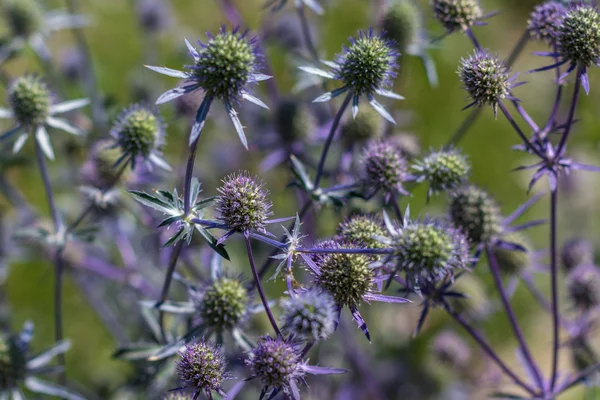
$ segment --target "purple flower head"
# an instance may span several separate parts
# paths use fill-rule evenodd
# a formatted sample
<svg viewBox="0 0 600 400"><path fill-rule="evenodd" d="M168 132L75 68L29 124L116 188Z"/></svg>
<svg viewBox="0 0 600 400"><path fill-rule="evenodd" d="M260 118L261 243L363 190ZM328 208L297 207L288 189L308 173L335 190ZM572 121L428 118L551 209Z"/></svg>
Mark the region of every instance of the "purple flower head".
<svg viewBox="0 0 600 400"><path fill-rule="evenodd" d="M561 250L561 256L562 264L565 270L566 271L570 271L580 265L592 264L594 260L594 248L591 242L583 238L575 237L565 242Z"/></svg>
<svg viewBox="0 0 600 400"><path fill-rule="evenodd" d="M568 297L576 308L584 311L588 311L597 307L600 305L600 271L597 266L590 264L576 266L567 276L567 289Z"/></svg>
<svg viewBox="0 0 600 400"><path fill-rule="evenodd" d="M228 226L230 230L247 234L252 231L265 232L265 226L268 222L268 217L273 213L270 211L272 204L268 197L268 191L264 189L262 182L255 177L250 176L248 172L245 171L240 173L231 175L223 180L223 184L218 190L220 194L217 201L217 204L220 215L219 219Z"/></svg>
<svg viewBox="0 0 600 400"><path fill-rule="evenodd" d="M229 332L243 323L249 313L250 297L247 290L244 286L240 279L232 278L225 276L220 276L207 282L199 292L193 294L193 299L196 305L198 316L207 329L219 332Z"/></svg>
<svg viewBox="0 0 600 400"><path fill-rule="evenodd" d="M361 175L365 185L375 191L382 191L387 195L398 193L406 193L403 184L408 180L408 166L405 159L394 143L390 140L381 140L372 142L364 149L361 159Z"/></svg>
<svg viewBox="0 0 600 400"><path fill-rule="evenodd" d="M237 28L230 32L222 26L217 35L207 34L209 40L205 43L198 41L201 50L196 49L186 40L186 44L190 54L194 60L194 64L185 66L188 71L184 72L163 67L147 66L149 69L165 75L185 80L184 84L180 87L167 91L157 99L157 104L164 103L200 89L204 92L204 99L196 113L195 123L192 129L189 140L190 145L197 141L203 128L208 113L213 100L218 100L223 102L228 113L244 146L248 147L244 131L233 105L241 100L247 100L264 108L268 108L263 102L251 94L250 87L258 81L269 79L269 76L258 73L261 58L257 45L257 38L248 38L248 32L239 33Z"/></svg>
<svg viewBox="0 0 600 400"><path fill-rule="evenodd" d="M321 291L315 288L311 288L283 300L281 303L283 310L282 318L284 330L295 337L302 339L317 341L327 339L335 330L335 323L337 316L337 309L336 304L333 298L329 293Z"/></svg>
<svg viewBox="0 0 600 400"><path fill-rule="evenodd" d="M458 73L465 89L471 98L472 102L464 109L477 105L478 106L491 105L496 116L497 112L497 104L505 98L516 100L511 94L511 89L521 84L512 82L517 78L516 74L509 78L509 71L504 62L498 59L497 56L491 54L484 50L475 50L475 52L467 58L463 58L459 67Z"/></svg>
<svg viewBox="0 0 600 400"><path fill-rule="evenodd" d="M450 216L453 224L465 234L471 244L476 245L480 243L488 243L497 235L502 231L502 216L499 206L490 194L483 190L473 185L465 185L452 193L450 203Z"/></svg>
<svg viewBox="0 0 600 400"><path fill-rule="evenodd" d="M478 0L433 0L430 2L435 17L444 27L448 34L461 30L461 31L465 31L484 17Z"/></svg>
<svg viewBox="0 0 600 400"><path fill-rule="evenodd" d="M458 150L453 148L432 151L426 156L422 160L418 161L413 165L413 169L417 172L417 182L427 181L429 184L428 196L441 192L453 192L463 185L468 178L471 167L466 156Z"/></svg>
<svg viewBox="0 0 600 400"><path fill-rule="evenodd" d="M566 11L565 5L556 0L550 0L536 6L530 14L528 22L528 29L532 37L546 42L550 44L554 44L556 40L557 30Z"/></svg>
<svg viewBox="0 0 600 400"><path fill-rule="evenodd" d="M377 238L386 237L387 232L381 218L373 215L366 215L356 214L347 218L341 223L339 225L337 231L339 236L345 241L355 243L360 246L368 248L385 248L384 244Z"/></svg>
<svg viewBox="0 0 600 400"><path fill-rule="evenodd" d="M181 390L190 391L197 395L204 392L208 398L212 398L212 391L216 392L224 396L225 394L221 388L223 381L230 378L230 374L226 370L226 362L225 357L220 347L202 341L186 345L185 349L180 353L181 359L176 364L177 372L179 379L183 386L179 388Z"/></svg>

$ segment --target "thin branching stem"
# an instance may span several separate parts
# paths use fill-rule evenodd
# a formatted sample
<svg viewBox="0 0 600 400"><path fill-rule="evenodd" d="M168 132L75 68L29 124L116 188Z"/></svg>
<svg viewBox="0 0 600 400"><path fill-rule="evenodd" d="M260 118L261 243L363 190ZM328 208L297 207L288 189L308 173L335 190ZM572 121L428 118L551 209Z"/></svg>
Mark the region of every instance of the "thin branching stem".
<svg viewBox="0 0 600 400"><path fill-rule="evenodd" d="M550 198L550 262L552 314L553 347L552 354L552 366L550 390L553 391L557 381L560 341L559 335L560 321L558 291L557 249L557 208L558 204L557 191L552 191Z"/></svg>
<svg viewBox="0 0 600 400"><path fill-rule="evenodd" d="M579 66L576 71L576 78L574 86L573 95L570 106L564 133L561 138L560 142L555 153L555 157L557 158L561 157L566 145L567 141L572 130L575 114L576 109L578 102L580 92L582 76L583 72L584 72L583 67Z"/></svg>

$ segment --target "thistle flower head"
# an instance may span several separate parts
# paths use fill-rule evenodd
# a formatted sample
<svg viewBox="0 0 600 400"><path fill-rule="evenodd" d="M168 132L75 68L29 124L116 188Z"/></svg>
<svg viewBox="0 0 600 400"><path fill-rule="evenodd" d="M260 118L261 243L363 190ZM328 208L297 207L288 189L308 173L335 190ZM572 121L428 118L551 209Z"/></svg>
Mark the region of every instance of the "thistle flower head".
<svg viewBox="0 0 600 400"><path fill-rule="evenodd" d="M528 22L528 29L531 36L539 40L541 40L551 44L555 42L558 28L566 11L565 5L558 1L551 0L535 6L533 11L530 14Z"/></svg>
<svg viewBox="0 0 600 400"><path fill-rule="evenodd" d="M272 205L268 198L268 193L264 188L262 183L255 177L250 176L249 172L242 172L237 174L232 174L223 180L223 184L218 190L220 194L217 201L218 209L220 212L220 219L231 229L239 232L264 231L264 226L268 218L271 214L270 209Z"/></svg>
<svg viewBox="0 0 600 400"><path fill-rule="evenodd" d="M597 8L590 5L577 5L567 10L557 30L557 50L563 60L568 61L573 65L591 66L600 62L600 13Z"/></svg>
<svg viewBox="0 0 600 400"><path fill-rule="evenodd" d="M39 30L43 23L43 15L42 11L35 0L6 0L3 5L3 11L8 25L11 31L14 36L22 36L27 37Z"/></svg>
<svg viewBox="0 0 600 400"><path fill-rule="evenodd" d="M432 0L430 4L431 4L435 18L443 25L448 34L458 30L466 30L482 17L482 11L478 0Z"/></svg>
<svg viewBox="0 0 600 400"><path fill-rule="evenodd" d="M239 324L247 314L247 309L249 302L248 292L240 280L223 276L211 282L204 288L198 303L198 314L202 320L206 325L219 331L229 331Z"/></svg>
<svg viewBox="0 0 600 400"><path fill-rule="evenodd" d="M411 221L407 219L402 226L392 233L391 245L395 250L398 267L412 277L413 282L425 281L435 283L448 276L452 276L456 270L466 268L470 259L467 239L459 230L437 221Z"/></svg>
<svg viewBox="0 0 600 400"><path fill-rule="evenodd" d="M383 87L391 86L391 81L395 76L397 52L391 47L391 42L380 36L374 35L373 30L370 30L359 33L359 37L350 39L351 45L348 47L344 47L344 51L337 56L336 62L338 65L335 72L335 79L341 80L345 87L349 88L353 92L355 96L370 95Z"/></svg>
<svg viewBox="0 0 600 400"><path fill-rule="evenodd" d="M25 379L26 371L26 356L18 344L16 338L12 337L4 337L0 336L0 394L1 392L15 388Z"/></svg>
<svg viewBox="0 0 600 400"><path fill-rule="evenodd" d="M527 250L526 252L507 248L499 244L494 245L491 247L491 251L495 258L501 271L508 276L519 276L524 269L531 265L532 261L532 255L533 247L529 239L525 236L518 232L514 232L502 237L502 241L516 244Z"/></svg>
<svg viewBox="0 0 600 400"><path fill-rule="evenodd" d="M423 27L422 22L421 11L417 5L413 0L395 0L388 8L381 24L382 28L388 38L392 40L399 52L404 53L410 45L417 41Z"/></svg>
<svg viewBox="0 0 600 400"><path fill-rule="evenodd" d="M291 144L298 141L305 141L310 135L316 124L315 118L309 110L307 106L293 99L286 99L280 102L275 112L275 120L274 122L276 131L285 144Z"/></svg>
<svg viewBox="0 0 600 400"><path fill-rule="evenodd" d="M461 81L472 100L471 106L476 105L480 106L489 105L493 107L496 114L497 104L503 99L510 96L511 81L517 76L509 78L509 71L504 62L500 60L495 56L483 50L477 50L467 58L462 58L458 71Z"/></svg>
<svg viewBox="0 0 600 400"><path fill-rule="evenodd" d="M501 231L502 216L498 205L489 193L473 185L465 185L457 190L451 195L450 208L450 216L454 226L460 229L467 237L471 244L487 243Z"/></svg>
<svg viewBox="0 0 600 400"><path fill-rule="evenodd" d="M370 248L383 248L386 246L376 237L386 237L387 233L382 221L376 217L371 215L365 215L355 214L343 221L338 227L338 235L344 241L354 243L360 246Z"/></svg>
<svg viewBox="0 0 600 400"><path fill-rule="evenodd" d="M150 157L152 153L163 145L164 141L164 126L162 120L155 111L147 107L137 104L123 110L116 120L111 130L110 134L115 140L120 149L123 156L133 159L140 157L146 159Z"/></svg>
<svg viewBox="0 0 600 400"><path fill-rule="evenodd" d="M365 296L371 291L374 272L370 266L371 256L364 254L331 253L323 256L318 264L320 273L313 278L316 285L330 293L339 307L348 306L351 308L358 306ZM328 248L357 248L354 244L342 242L328 243Z"/></svg>
<svg viewBox="0 0 600 400"><path fill-rule="evenodd" d="M412 168L418 172L417 177L417 182L426 181L430 184L429 194L440 192L450 192L454 191L466 181L470 172L470 164L465 155L455 149L450 149L430 152L423 160L417 162Z"/></svg>
<svg viewBox="0 0 600 400"><path fill-rule="evenodd" d="M348 144L363 143L369 140L379 138L382 134L382 120L380 115L370 107L363 112L358 113L355 118L349 118L340 126L340 134L342 139Z"/></svg>
<svg viewBox="0 0 600 400"><path fill-rule="evenodd" d="M295 346L281 338L272 338L267 336L258 341L257 347L249 352L246 362L252 372L261 382L266 388L281 389L286 393L289 393L290 385L293 385L304 376L300 354Z"/></svg>
<svg viewBox="0 0 600 400"><path fill-rule="evenodd" d="M50 92L46 84L38 77L31 75L26 75L19 78L13 82L9 89L8 95L10 104L15 118L19 124L26 126L35 126L43 124L50 113L51 100L50 97Z"/></svg>
<svg viewBox="0 0 600 400"><path fill-rule="evenodd" d="M407 178L407 164L401 153L390 140L378 140L370 143L363 152L361 160L362 177L366 185L377 190L381 190L387 193L399 192L404 193L403 184Z"/></svg>
<svg viewBox="0 0 600 400"><path fill-rule="evenodd" d="M452 331L443 331L435 337L432 345L433 353L439 361L450 367L457 368L463 368L467 366L471 357L471 352L469 347L461 337Z"/></svg>
<svg viewBox="0 0 600 400"><path fill-rule="evenodd" d="M185 388L200 392L210 393L212 391L223 393L221 386L222 382L230 376L226 371L226 361L221 349L209 343L203 342L195 342L187 345L184 350L180 353L181 359L176 364L178 376Z"/></svg>
<svg viewBox="0 0 600 400"><path fill-rule="evenodd" d="M589 310L600 305L600 272L595 265L588 264L586 265L579 265L567 274L567 290L568 296L572 302L578 309Z"/></svg>
<svg viewBox="0 0 600 400"><path fill-rule="evenodd" d="M284 329L290 334L302 339L311 340L325 340L334 332L337 315L336 303L330 294L314 288L311 289L284 300L281 303L283 310L282 320Z"/></svg>
<svg viewBox="0 0 600 400"><path fill-rule="evenodd" d="M594 249L592 243L585 239L581 238L573 238L565 242L561 250L561 258L563 266L567 272L580 265L593 264L594 258Z"/></svg>

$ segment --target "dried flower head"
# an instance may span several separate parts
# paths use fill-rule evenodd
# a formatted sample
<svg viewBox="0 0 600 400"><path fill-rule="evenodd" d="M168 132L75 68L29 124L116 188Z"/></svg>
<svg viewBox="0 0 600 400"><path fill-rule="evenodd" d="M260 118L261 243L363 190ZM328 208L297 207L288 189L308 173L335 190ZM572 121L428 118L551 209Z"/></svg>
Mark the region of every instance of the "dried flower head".
<svg viewBox="0 0 600 400"><path fill-rule="evenodd" d="M469 175L471 166L467 159L468 158L456 149L451 148L446 150L432 151L422 160L417 162L412 168L417 171L417 182L427 181L429 185L428 195L440 192L452 192L461 186L467 179Z"/></svg>
<svg viewBox="0 0 600 400"><path fill-rule="evenodd" d="M410 45L419 40L419 37L423 28L422 23L421 11L417 5L413 0L395 0L388 8L381 23L382 30L389 39L393 40L394 44L399 52L404 53Z"/></svg>
<svg viewBox="0 0 600 400"><path fill-rule="evenodd" d="M481 8L479 4L478 0L432 0L431 3L435 17L444 27L447 33L451 33L460 30L465 30L476 23L478 19L483 17Z"/></svg>
<svg viewBox="0 0 600 400"><path fill-rule="evenodd" d="M528 28L530 35L539 40L545 41L550 44L555 43L557 31L558 28L566 11L565 5L558 1L551 0L535 6L533 11L530 14L528 22Z"/></svg>
<svg viewBox="0 0 600 400"><path fill-rule="evenodd" d="M382 120L379 114L371 108L357 114L355 118L349 118L340 126L340 137L349 145L357 143L363 143L369 140L379 138L382 134Z"/></svg>
<svg viewBox="0 0 600 400"><path fill-rule="evenodd" d="M189 343L182 352L180 352L181 359L176 363L178 376L183 385L183 389L190 390L196 393L206 393L208 398L212 397L211 391L214 391L224 396L225 394L221 388L221 383L230 376L226 371L226 361L221 349L209 343L203 342Z"/></svg>
<svg viewBox="0 0 600 400"><path fill-rule="evenodd" d="M338 234L341 239L346 242L355 243L361 247L372 248L383 248L386 246L377 237L387 237L387 232L381 220L373 215L367 215L355 214L345 219L338 227Z"/></svg>
<svg viewBox="0 0 600 400"><path fill-rule="evenodd" d="M514 232L502 237L502 241L508 243L513 243L527 250L525 251L510 249L504 246L500 243L495 244L490 248L496 260L501 271L508 276L519 276L523 270L532 264L532 257L533 247L529 239L529 238L518 232Z"/></svg>
<svg viewBox="0 0 600 400"><path fill-rule="evenodd" d="M490 242L501 230L502 218L500 209L498 205L489 193L473 185L465 185L457 190L451 195L450 206L450 216L454 226L460 229L467 237L470 243L474 245Z"/></svg>
<svg viewBox="0 0 600 400"><path fill-rule="evenodd" d="M408 176L407 172L408 168L406 161L392 141L388 140L380 140L369 143L363 152L361 159L361 174L365 184L375 190L381 190L387 194L394 193L405 193L403 183L407 180Z"/></svg>
<svg viewBox="0 0 600 400"><path fill-rule="evenodd" d="M272 205L268 197L268 193L264 188L262 183L256 177L252 177L249 173L244 171L240 173L231 175L223 180L223 184L218 190L220 194L217 201L218 209L220 213L220 219L232 230L245 233L252 231L264 232L267 219L271 214L270 209Z"/></svg>
<svg viewBox="0 0 600 400"><path fill-rule="evenodd" d="M335 322L337 318L337 309L335 301L329 293L321 291L315 288L313 288L283 300L281 303L283 310L282 318L284 330L295 337L307 340L325 340L335 331Z"/></svg>
<svg viewBox="0 0 600 400"><path fill-rule="evenodd" d="M495 116L497 112L497 106L500 101L505 98L513 99L510 93L511 88L517 85L512 83L517 75L509 78L509 71L504 62L498 59L497 56L491 54L484 50L477 50L467 58L463 58L459 67L458 73L465 89L473 101L466 108L476 105L481 106L488 105L492 106Z"/></svg>
<svg viewBox="0 0 600 400"><path fill-rule="evenodd" d="M8 92L9 100L13 114L18 123L25 126L36 126L44 123L49 115L51 102L50 97L50 92L46 84L37 76L25 75L14 81L10 87Z"/></svg>
<svg viewBox="0 0 600 400"><path fill-rule="evenodd" d="M24 381L26 374L26 357L16 338L11 336L9 337L4 337L0 336L0 393L15 388Z"/></svg>
<svg viewBox="0 0 600 400"><path fill-rule="evenodd" d="M566 271L570 271L580 265L593 264L594 260L594 248L591 242L582 238L573 238L564 243L561 252L561 256L562 264Z"/></svg>
<svg viewBox="0 0 600 400"><path fill-rule="evenodd" d="M589 264L585 265L580 265L568 273L567 278L567 290L568 296L574 305L578 308L584 310L589 310L600 305L600 272L597 266Z"/></svg>
<svg viewBox="0 0 600 400"><path fill-rule="evenodd" d="M6 0L3 5L3 12L11 31L14 36L22 36L27 37L39 30L43 23L43 13L35 0Z"/></svg>
<svg viewBox="0 0 600 400"><path fill-rule="evenodd" d="M228 331L232 329L242 321L246 315L249 302L248 292L240 280L223 276L211 282L204 288L199 299L197 308L198 314L204 323L209 327L218 331Z"/></svg>
<svg viewBox="0 0 600 400"><path fill-rule="evenodd" d="M597 8L587 5L578 5L567 10L557 31L557 50L563 60L570 62L572 66L579 65L587 67L600 63L600 14Z"/></svg>
<svg viewBox="0 0 600 400"><path fill-rule="evenodd" d="M275 110L274 123L276 131L284 143L288 145L298 141L306 141L315 127L316 123L315 118L306 105L293 99L283 99Z"/></svg>

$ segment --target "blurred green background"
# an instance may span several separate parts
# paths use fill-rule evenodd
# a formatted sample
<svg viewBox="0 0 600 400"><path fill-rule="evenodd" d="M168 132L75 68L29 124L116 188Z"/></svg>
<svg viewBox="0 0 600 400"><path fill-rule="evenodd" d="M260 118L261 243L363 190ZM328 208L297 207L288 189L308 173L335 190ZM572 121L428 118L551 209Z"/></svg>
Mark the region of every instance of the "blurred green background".
<svg viewBox="0 0 600 400"><path fill-rule="evenodd" d="M80 0L82 11L93 23L84 31L91 48L95 72L103 93L110 99L109 113L111 117L134 100L133 86L148 85L156 94L173 86L175 80L144 71L142 64L151 63L177 68L186 61L182 37L205 39L204 31L216 31L226 20L215 0L171 0L176 23L156 37L148 37L139 29L132 0ZM393 103L395 108L412 111L411 121L401 122L402 129L414 133L425 150L445 144L468 113L460 111L467 103L456 73L459 60L473 50L464 34L452 34L430 51L437 64L440 84L436 89L428 85L419 59L403 56L395 90L406 97L405 101ZM495 120L491 110L486 109L461 144L473 164L472 181L488 189L498 200L507 214L527 199L528 172L509 172L514 168L528 162L530 158L512 150L519 139L502 116ZM65 302L66 334L74 343L68 359L70 377L89 387L118 386L130 371L128 364L110 359L115 343L73 283L68 282ZM26 319L36 323L35 349L53 343L52 278L52 266L41 257L30 254L26 261L11 263L8 280L4 286L12 314L12 327L17 330ZM559 204L559 243L574 235L587 237L596 244L600 243L599 224L600 176L578 171L569 181L569 190L561 194ZM324 59L331 59L352 34L373 24L372 2L364 0L332 0L325 3L326 13L321 18L309 12L309 17L319 32L319 48ZM505 58L524 31L529 10L537 2L520 0L483 1L482 5L486 11L499 10L499 14L489 20L489 26L474 29L482 45ZM221 177L242 167L255 171L260 155L249 154L229 169L214 170L210 148L224 147L236 153L242 149L228 120L210 122L202 140L196 176L205 184L206 195L213 195ZM592 68L590 76L591 94L581 98L576 128L568 152L577 160L599 164L600 120L600 72ZM543 65L547 60L530 54L545 49L540 43L530 43L514 67L528 83L515 91L536 122L544 123L554 96L553 73L526 74L527 70ZM535 355L547 375L550 369L551 320L521 286L512 301ZM372 326L375 340L389 341L376 322L389 317L388 329L402 331L413 355L426 353L428 343L421 337L410 343L407 334L415 327L418 307L416 303L400 310L393 305L364 307L365 318ZM517 364L515 354L516 343L512 337L504 314L496 313L484 323L485 334L512 366ZM159 108L169 124L166 153L170 163L182 163L188 131L185 123L176 121L171 105ZM276 216L289 216L297 210L292 197L284 189L289 177L285 171L273 171L263 176L273 195ZM295 82L294 64L277 45L267 43L267 54L274 68L275 78L282 92L289 92ZM32 167L12 172L10 178L40 210L47 210L37 169ZM410 202L412 215L438 215L444 212L444 198L434 199L429 205L425 205L425 187L418 187L411 198L402 199L403 207ZM261 9L262 1L236 0L236 4L250 28L256 29L264 18L280 18ZM63 167L57 162L51 166L61 208L77 207L76 187L59 179ZM9 77L40 70L35 58L30 53L4 66ZM72 33L64 31L53 36L49 43L56 61L60 63L60 51L74 43ZM425 338L443 324L459 329L436 310L423 333ZM530 232L538 249L548 248L548 228L543 226ZM423 1L424 18L433 38L442 34L442 28L432 19L427 2ZM547 217L549 200L546 196L526 216L526 220ZM568 371L572 368L568 351L563 351L560 366ZM83 95L80 87L68 84L65 91L72 97ZM46 10L64 6L62 1L48 1L43 3ZM549 279L543 275L538 277L539 284L547 294ZM483 277L491 293L492 285L483 267L476 272ZM157 60L146 60L148 45L155 49ZM571 391L563 399L581 399L582 391ZM172 188L178 180L172 175L167 177L164 188ZM247 130L251 141L262 132ZM237 256L240 271L246 267L242 256ZM565 98L569 97L572 89L569 83ZM253 107L248 113L263 113ZM25 155L32 156L31 148L27 147ZM274 297L280 292L270 287ZM322 229L331 232L333 224ZM281 13L290 14L290 6ZM536 189L547 187L544 181ZM569 309L562 300L562 309ZM365 346L369 353L375 348Z"/></svg>

